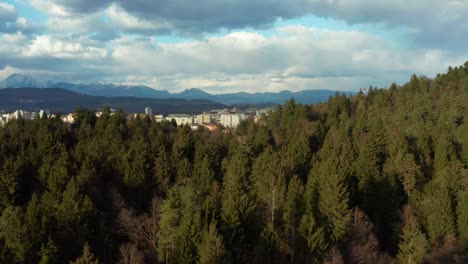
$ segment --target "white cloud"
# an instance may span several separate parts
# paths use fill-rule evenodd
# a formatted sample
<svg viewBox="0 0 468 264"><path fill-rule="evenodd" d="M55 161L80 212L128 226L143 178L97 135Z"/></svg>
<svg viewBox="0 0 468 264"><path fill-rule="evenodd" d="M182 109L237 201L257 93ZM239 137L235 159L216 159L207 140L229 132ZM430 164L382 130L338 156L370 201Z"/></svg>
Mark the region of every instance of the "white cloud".
<svg viewBox="0 0 468 264"><path fill-rule="evenodd" d="M112 4L105 12L106 17L109 19L112 24L122 31L146 32L153 32L163 30L170 31L172 26L167 22L159 22L151 21L131 15L124 9L117 4Z"/></svg>
<svg viewBox="0 0 468 264"><path fill-rule="evenodd" d="M162 13L153 18L130 7L128 3L113 4L98 0L96 5L73 0L59 1L30 0L34 5L50 15L40 34L26 34L22 29L33 28L32 23L23 17L13 19L19 32L4 34L0 38L0 69L8 66L24 70L35 71L47 68L48 75L60 80L72 80L85 82L102 81L152 85L157 88L180 91L186 88L202 87L213 92L244 91L268 91L314 89L357 89L371 85L388 85L394 81L406 81L412 73L432 75L445 70L448 65L463 64L465 53L442 48L397 45L387 38L370 32L323 29L298 25L291 25L276 29L276 33L266 36L253 32L231 31L226 35L192 40L179 43L158 43L151 35L166 30L196 30L188 27L193 10L187 9L185 16L166 18ZM425 34L423 26L408 18L405 10L399 10L398 4L361 1L348 2L340 1L316 1L306 2L316 7L315 12L324 16L330 16L356 23L383 21L389 25L397 24L415 28L414 34ZM192 25L210 31L217 25L223 27L225 21L214 21L209 16L206 23ZM452 18L442 15L436 20L448 24L463 20L458 11ZM401 13L403 22L394 21L385 14L384 8ZM94 34L108 34L110 41L100 41ZM408 10L416 10L421 3L408 3ZM361 19L354 19L358 9L362 9ZM381 18L372 14L372 10L380 10ZM284 10L275 10L275 16L280 16ZM243 15L259 15L250 12ZM183 9L186 3L179 3ZM282 4L277 7L285 8Z"/></svg>
<svg viewBox="0 0 468 264"><path fill-rule="evenodd" d="M286 19L312 15L340 20L352 24L381 25L388 28L397 28L404 29L409 35L414 45L435 48L445 47L453 49L464 50L464 45L468 40L468 20L466 16L468 9L468 1L462 0L448 0L444 1L436 0L392 0L292 0L288 1L272 0L239 0L235 1L199 0L195 5L192 1L140 0L98 0L90 1L68 0L29 0L30 4L52 16L68 17L73 16L84 16L104 12L115 25L126 31L151 34L169 31L183 35L199 35L208 32L215 32L220 29L237 30L247 27L259 28L271 26L277 18Z"/></svg>
<svg viewBox="0 0 468 264"><path fill-rule="evenodd" d="M68 39L57 39L46 35L42 35L35 38L23 51L23 55L26 57L47 57L69 59L87 59L96 60L104 58L107 56L107 51L102 48L79 42L79 40Z"/></svg>
<svg viewBox="0 0 468 264"><path fill-rule="evenodd" d="M12 5L7 3L0 2L0 22L15 21L18 15L16 8Z"/></svg>
<svg viewBox="0 0 468 264"><path fill-rule="evenodd" d="M9 42L12 43L19 45L21 45L26 41L26 37L20 32L15 32L17 33L9 34L3 34L4 39Z"/></svg>

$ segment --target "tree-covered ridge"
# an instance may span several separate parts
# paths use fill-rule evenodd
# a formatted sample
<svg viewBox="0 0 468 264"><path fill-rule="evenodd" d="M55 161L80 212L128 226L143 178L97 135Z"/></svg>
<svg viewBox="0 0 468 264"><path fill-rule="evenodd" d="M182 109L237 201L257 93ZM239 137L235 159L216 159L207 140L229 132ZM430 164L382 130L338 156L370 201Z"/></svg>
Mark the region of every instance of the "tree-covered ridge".
<svg viewBox="0 0 468 264"><path fill-rule="evenodd" d="M468 240L468 63L431 79L413 76L409 82L400 87L393 85L387 89L374 89L349 97L337 94L326 103L315 105L300 105L292 100L258 121L247 120L234 132L195 130L169 122L156 123L145 117L136 117L128 123L123 112L112 114L107 110L98 118L89 110L77 110L77 122L69 128L58 119L10 122L0 133L0 263L391 263L467 263Z"/></svg>

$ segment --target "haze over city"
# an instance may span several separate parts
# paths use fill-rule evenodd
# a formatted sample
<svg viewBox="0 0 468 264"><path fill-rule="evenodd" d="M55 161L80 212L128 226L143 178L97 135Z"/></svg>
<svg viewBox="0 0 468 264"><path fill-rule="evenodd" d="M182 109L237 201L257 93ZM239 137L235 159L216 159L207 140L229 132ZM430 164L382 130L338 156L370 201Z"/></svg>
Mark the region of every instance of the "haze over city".
<svg viewBox="0 0 468 264"><path fill-rule="evenodd" d="M468 32L468 23L465 16L468 10L468 2L455 0L376 1L362 0L349 1L309 0L279 1L212 1L163 1L107 0L91 1L9 0L0 2L0 80L14 73L30 74L39 79L80 83L106 82L147 85L156 89L178 92L191 88L199 88L211 93L240 92L274 92L285 90L323 89L356 91L369 86L388 87L392 82L405 83L412 74L434 77L436 73L445 71L449 65L462 65L467 56L464 46Z"/></svg>

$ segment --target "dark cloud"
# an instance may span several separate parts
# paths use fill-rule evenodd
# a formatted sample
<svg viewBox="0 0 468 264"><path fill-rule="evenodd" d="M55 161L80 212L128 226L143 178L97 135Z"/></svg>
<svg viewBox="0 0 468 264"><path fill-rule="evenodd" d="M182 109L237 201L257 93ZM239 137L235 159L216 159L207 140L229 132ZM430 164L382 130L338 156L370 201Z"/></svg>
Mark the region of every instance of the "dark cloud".
<svg viewBox="0 0 468 264"><path fill-rule="evenodd" d="M51 2L59 6L60 6L64 7L67 12L74 13L88 13L95 12L107 7L112 1L110 0L55 0L47 0L47 2Z"/></svg>
<svg viewBox="0 0 468 264"><path fill-rule="evenodd" d="M233 29L247 27L258 27L270 24L280 17L285 18L297 17L306 13L308 9L304 9L304 1L281 1L273 0L267 1L263 0L257 1L242 0L234 1L217 1L211 0L187 1L153 0L155 1L135 0L131 1L127 0L117 0L117 3L131 14L147 19L151 19L158 18L163 19L174 25L175 28L181 31L200 32L213 31L222 28Z"/></svg>
<svg viewBox="0 0 468 264"><path fill-rule="evenodd" d="M11 24L17 19L18 15L16 8L12 5L5 3L0 2L0 32L3 33L7 33L14 32L13 26Z"/></svg>
<svg viewBox="0 0 468 264"><path fill-rule="evenodd" d="M329 17L347 22L351 24L379 24L389 28L401 28L406 31L415 45L419 46L451 48L463 47L460 43L466 43L468 34L468 20L465 15L468 10L468 2L456 0L439 1L435 0L415 0L411 1L403 0L386 1L364 0L335 1L325 0L253 0L203 0L195 1L161 0L98 0L92 1L70 0L53 0L54 4L61 6L67 11L77 14L96 12L112 5L117 4L132 16L147 21L151 21L156 24L167 23L171 27L149 29L131 28L124 30L125 33L150 34L166 34L170 32L185 36L196 35L207 32L212 32L222 29L238 29L246 27L261 28L271 26L274 21L279 18L288 19L312 14L320 17Z"/></svg>

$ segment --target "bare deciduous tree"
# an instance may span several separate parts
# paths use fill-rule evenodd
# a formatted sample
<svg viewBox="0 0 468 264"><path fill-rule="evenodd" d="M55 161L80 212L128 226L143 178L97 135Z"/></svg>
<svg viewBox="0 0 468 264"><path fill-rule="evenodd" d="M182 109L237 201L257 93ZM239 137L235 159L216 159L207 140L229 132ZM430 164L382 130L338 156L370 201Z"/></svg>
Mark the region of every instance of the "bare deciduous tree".
<svg viewBox="0 0 468 264"><path fill-rule="evenodd" d="M145 263L144 260L144 254L139 250L135 244L131 243L128 243L121 245L119 250L120 252L120 257L118 263L121 264L141 264Z"/></svg>
<svg viewBox="0 0 468 264"><path fill-rule="evenodd" d="M450 235L445 238L444 243L440 247L436 248L428 255L424 258L424 262L430 264L449 263L460 264L464 263L468 263L468 253L462 244L453 236Z"/></svg>
<svg viewBox="0 0 468 264"><path fill-rule="evenodd" d="M129 209L122 209L118 215L117 221L119 233L127 236L133 243L141 248L145 249L144 251L150 258L156 258L158 242L157 235L159 228L160 204L160 200L155 198L152 202L150 211L146 214L138 215L133 214Z"/></svg>
<svg viewBox="0 0 468 264"><path fill-rule="evenodd" d="M358 208L355 208L353 214L351 233L351 237L346 248L345 255L347 262L352 263L389 263L391 260L389 256L385 254L380 252L380 247L377 239L374 233L372 224L369 220L367 216L363 211Z"/></svg>
<svg viewBox="0 0 468 264"><path fill-rule="evenodd" d="M327 257L324 262L324 264L344 264L343 257L340 251L335 247L333 247L329 252Z"/></svg>

